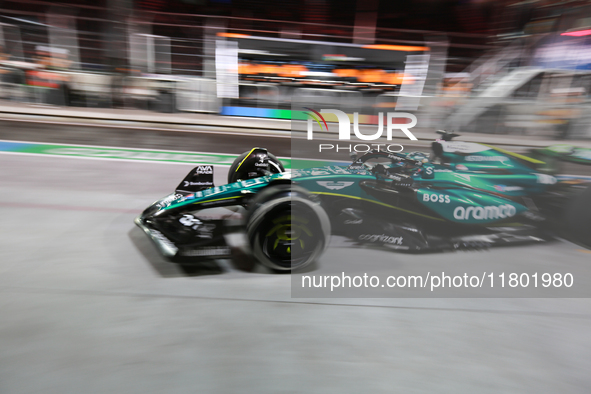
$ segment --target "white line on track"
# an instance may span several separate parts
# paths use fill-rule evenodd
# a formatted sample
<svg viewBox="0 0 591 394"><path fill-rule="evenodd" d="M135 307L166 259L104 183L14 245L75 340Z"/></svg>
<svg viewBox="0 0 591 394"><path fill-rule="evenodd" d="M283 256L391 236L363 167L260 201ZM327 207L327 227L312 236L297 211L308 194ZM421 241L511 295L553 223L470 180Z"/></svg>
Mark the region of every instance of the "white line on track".
<svg viewBox="0 0 591 394"><path fill-rule="evenodd" d="M17 155L25 156L46 157L74 159L101 160L125 162L160 164L170 164L177 165L194 166L203 165L203 163L181 162L162 161L145 159L123 159L115 158L95 157L77 156L50 154L31 153L21 152L12 152L0 151L0 154ZM232 164L213 164L217 167L228 167Z"/></svg>
<svg viewBox="0 0 591 394"><path fill-rule="evenodd" d="M0 139L0 142L13 143L19 143L39 145L67 146L76 147L93 148L116 149L124 150L145 151L153 151L167 153L184 153L193 154L216 155L240 155L235 153L206 152L196 151L170 150L155 149L141 148L131 148L110 146L96 145L75 144L61 143L55 143L31 141L11 140L4 140Z"/></svg>
<svg viewBox="0 0 591 394"><path fill-rule="evenodd" d="M63 146L89 148L114 149L121 150L128 150L144 152L175 153L181 153L201 155L220 155L235 156L237 157L241 154L232 153L210 152L195 151L173 150L150 149L140 148L133 148L109 146L97 145L58 143L38 142L15 140L4 140L0 139L0 143L4 142L9 143L19 143L37 145L49 145L58 147ZM9 154L16 154L38 156L74 157L81 158L98 159L102 159L137 162L140 161L163 163L166 161L156 160L152 161L148 159L123 159L105 158L83 157L84 156L57 155L38 153L0 151L0 153ZM294 160L308 160L332 162L350 162L343 160L298 158L290 157L278 156L279 159ZM191 164L193 163L172 162L171 164ZM220 164L218 165L226 166L226 164Z"/></svg>

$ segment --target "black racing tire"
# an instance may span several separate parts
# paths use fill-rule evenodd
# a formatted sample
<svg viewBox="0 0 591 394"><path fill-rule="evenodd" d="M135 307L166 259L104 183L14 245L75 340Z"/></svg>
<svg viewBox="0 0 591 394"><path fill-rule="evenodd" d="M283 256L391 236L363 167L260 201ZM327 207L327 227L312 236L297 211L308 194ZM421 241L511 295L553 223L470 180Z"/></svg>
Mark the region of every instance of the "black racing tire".
<svg viewBox="0 0 591 394"><path fill-rule="evenodd" d="M291 271L302 268L317 260L324 251L329 242L331 231L330 221L327 214L319 204L312 201L308 192L303 188L289 184L281 184L268 187L255 196L249 205L247 217L246 231L253 257L261 264L273 270L280 271Z"/></svg>
<svg viewBox="0 0 591 394"><path fill-rule="evenodd" d="M237 174L237 170L240 164L247 156L251 151L245 152L236 158L232 164L229 170L227 179L228 183L233 183L238 181ZM269 159L269 169L271 173L275 173L286 172L283 166L276 156L267 151Z"/></svg>
<svg viewBox="0 0 591 394"><path fill-rule="evenodd" d="M576 194L570 202L566 210L566 231L570 240L587 248L591 249L591 209L590 205L591 199L591 185L590 185L580 193Z"/></svg>

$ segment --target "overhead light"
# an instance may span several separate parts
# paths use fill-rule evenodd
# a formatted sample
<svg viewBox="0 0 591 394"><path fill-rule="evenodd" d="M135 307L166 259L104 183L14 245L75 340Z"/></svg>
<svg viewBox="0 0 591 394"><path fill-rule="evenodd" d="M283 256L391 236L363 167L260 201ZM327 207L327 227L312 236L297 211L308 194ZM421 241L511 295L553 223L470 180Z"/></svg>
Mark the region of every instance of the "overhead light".
<svg viewBox="0 0 591 394"><path fill-rule="evenodd" d="M453 73L446 73L444 74L444 78L468 78L470 77L470 73L466 72L457 72Z"/></svg>
<svg viewBox="0 0 591 394"><path fill-rule="evenodd" d="M273 53L265 50L247 49L239 49L238 52L244 54L253 54L257 55L274 56L289 56L285 54Z"/></svg>
<svg viewBox="0 0 591 394"><path fill-rule="evenodd" d="M49 46L36 46L36 51L52 53L68 55L69 54L69 50L64 48L53 47Z"/></svg>
<svg viewBox="0 0 591 394"><path fill-rule="evenodd" d="M351 57L343 55L330 54L326 54L324 55L323 56L323 60L326 61L364 61L365 59L366 58L356 57Z"/></svg>

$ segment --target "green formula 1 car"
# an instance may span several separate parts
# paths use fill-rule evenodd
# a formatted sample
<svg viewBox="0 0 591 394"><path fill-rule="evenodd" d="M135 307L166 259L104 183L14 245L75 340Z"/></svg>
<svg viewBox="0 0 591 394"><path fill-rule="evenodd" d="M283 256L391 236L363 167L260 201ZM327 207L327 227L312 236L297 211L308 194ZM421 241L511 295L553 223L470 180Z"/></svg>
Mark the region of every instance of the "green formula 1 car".
<svg viewBox="0 0 591 394"><path fill-rule="evenodd" d="M192 170L173 193L149 206L135 221L153 241L163 255L174 261L228 257L233 252L224 239L228 232L237 228L246 233L252 255L257 261L274 270L290 270L302 267L317 259L325 249L332 234L341 235L358 244L372 244L402 252L430 252L450 250L487 248L492 246L544 242L560 236L583 245L591 245L591 189L584 179L561 179L548 164L556 158L556 149L534 151L531 155L522 155L486 145L452 140L456 135L442 131L442 138L432 143L432 153L394 153L371 151L353 159L349 165L329 165L286 172L278 159L263 148L255 148L238 157L230 169L227 185L213 186L213 166L199 166Z"/></svg>

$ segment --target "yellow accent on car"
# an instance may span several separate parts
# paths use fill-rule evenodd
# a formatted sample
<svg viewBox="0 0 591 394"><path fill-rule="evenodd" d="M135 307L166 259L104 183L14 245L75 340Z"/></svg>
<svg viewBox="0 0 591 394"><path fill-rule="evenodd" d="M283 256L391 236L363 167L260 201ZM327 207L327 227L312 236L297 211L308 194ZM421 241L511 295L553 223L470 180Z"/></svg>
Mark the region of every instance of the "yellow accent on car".
<svg viewBox="0 0 591 394"><path fill-rule="evenodd" d="M224 200L233 199L238 199L242 197L243 196L231 196L233 197L228 197L211 200L203 201L201 201L193 203L194 204L199 204L212 202Z"/></svg>
<svg viewBox="0 0 591 394"><path fill-rule="evenodd" d="M236 169L236 171L235 172L239 171L238 170L244 162L252 153L255 149L259 149L255 147L255 148L252 149L245 157L240 163Z"/></svg>
<svg viewBox="0 0 591 394"><path fill-rule="evenodd" d="M482 145L490 147L502 153L510 155L536 164L545 164L545 162L523 155L508 151L501 148L500 148L485 144L482 144Z"/></svg>

